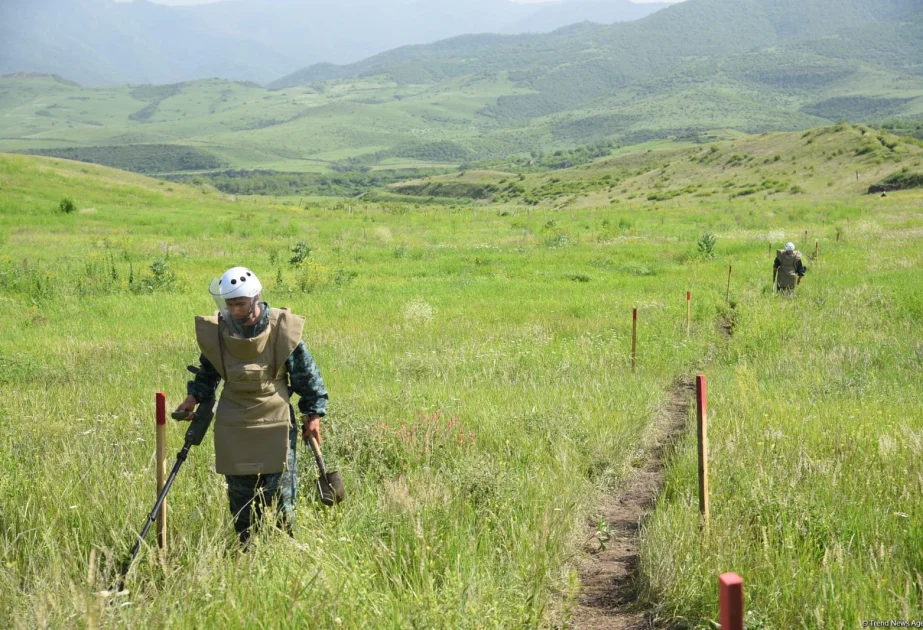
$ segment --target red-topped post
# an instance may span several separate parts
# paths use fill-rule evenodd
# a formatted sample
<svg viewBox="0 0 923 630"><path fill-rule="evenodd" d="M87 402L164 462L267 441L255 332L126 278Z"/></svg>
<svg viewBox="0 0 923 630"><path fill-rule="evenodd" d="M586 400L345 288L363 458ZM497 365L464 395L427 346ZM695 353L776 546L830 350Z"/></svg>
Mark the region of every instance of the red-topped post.
<svg viewBox="0 0 923 630"><path fill-rule="evenodd" d="M156 485L157 496L160 495L166 481L166 398L164 393L158 392L156 396L156 451L155 455ZM166 500L164 500L156 518L157 543L159 548L165 550L167 541L166 532L166 515L167 509Z"/></svg>
<svg viewBox="0 0 923 630"><path fill-rule="evenodd" d="M719 575L719 620L721 630L744 630L744 608L743 579L735 573L730 572Z"/></svg>

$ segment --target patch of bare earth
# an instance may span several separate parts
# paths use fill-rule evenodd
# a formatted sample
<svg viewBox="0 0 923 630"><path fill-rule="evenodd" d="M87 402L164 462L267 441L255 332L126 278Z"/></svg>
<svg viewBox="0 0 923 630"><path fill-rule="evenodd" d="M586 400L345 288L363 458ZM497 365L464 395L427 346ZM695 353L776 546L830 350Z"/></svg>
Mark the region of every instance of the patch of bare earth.
<svg viewBox="0 0 923 630"><path fill-rule="evenodd" d="M604 549L600 550L596 535L598 522L588 522L587 559L580 568L580 594L570 625L581 630L616 630L653 628L649 612L642 609L638 601L638 586L640 574L638 539L640 527L653 507L661 491L668 448L686 429L690 402L694 400L695 386L692 380L681 380L672 387L667 403L658 415L653 438L645 450L642 466L635 470L619 492L608 497L596 513L608 523L612 533Z"/></svg>

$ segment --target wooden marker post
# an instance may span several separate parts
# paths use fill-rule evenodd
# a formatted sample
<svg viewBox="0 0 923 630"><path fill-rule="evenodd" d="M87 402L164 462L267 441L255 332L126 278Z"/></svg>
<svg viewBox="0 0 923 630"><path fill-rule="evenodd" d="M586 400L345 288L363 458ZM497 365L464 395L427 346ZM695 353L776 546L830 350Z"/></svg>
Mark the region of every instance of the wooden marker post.
<svg viewBox="0 0 923 630"><path fill-rule="evenodd" d="M690 336L691 328L691 291L687 289L687 340Z"/></svg>
<svg viewBox="0 0 923 630"><path fill-rule="evenodd" d="M708 528L709 516L708 471L707 410L706 377L699 374L696 378L696 395L698 456L699 492L699 508L704 520L705 527Z"/></svg>
<svg viewBox="0 0 923 630"><path fill-rule="evenodd" d="M633 308L633 313L632 341L631 359L632 369L634 373L636 366L636 359L637 337L637 308Z"/></svg>
<svg viewBox="0 0 923 630"><path fill-rule="evenodd" d="M729 306L729 296L731 281L732 269L732 265L729 265L728 279L726 297L726 302Z"/></svg>
<svg viewBox="0 0 923 630"><path fill-rule="evenodd" d="M735 573L724 573L719 576L719 620L721 630L744 630L744 610L743 581L741 577Z"/></svg>
<svg viewBox="0 0 923 630"><path fill-rule="evenodd" d="M156 396L156 450L155 454L156 486L157 497L161 493L166 481L166 398L164 393L158 392ZM156 516L157 545L160 549L165 550L167 541L166 530L166 518L167 506L165 498Z"/></svg>
<svg viewBox="0 0 923 630"><path fill-rule="evenodd" d="M804 235L804 243L807 243L808 241L808 232L809 231L805 230Z"/></svg>
<svg viewBox="0 0 923 630"><path fill-rule="evenodd" d="M815 248L814 259L816 262L819 258L819 242L817 239L815 242Z"/></svg>

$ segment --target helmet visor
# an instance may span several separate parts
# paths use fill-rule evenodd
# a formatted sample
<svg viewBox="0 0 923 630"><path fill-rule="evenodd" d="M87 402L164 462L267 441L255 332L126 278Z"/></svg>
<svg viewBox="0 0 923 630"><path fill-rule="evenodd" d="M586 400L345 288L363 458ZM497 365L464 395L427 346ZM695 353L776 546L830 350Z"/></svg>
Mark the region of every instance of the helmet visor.
<svg viewBox="0 0 923 630"><path fill-rule="evenodd" d="M220 286L220 278L214 277L209 286L209 292L217 307L220 319L226 323L232 331L232 335L239 336L243 336L242 330L240 325L231 315L229 311Z"/></svg>

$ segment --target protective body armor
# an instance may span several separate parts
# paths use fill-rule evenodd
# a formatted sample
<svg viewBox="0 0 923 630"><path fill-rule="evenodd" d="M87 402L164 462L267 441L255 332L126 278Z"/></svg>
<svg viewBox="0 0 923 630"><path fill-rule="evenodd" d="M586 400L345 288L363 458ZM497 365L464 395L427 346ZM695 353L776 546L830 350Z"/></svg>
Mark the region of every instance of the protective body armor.
<svg viewBox="0 0 923 630"><path fill-rule="evenodd" d="M780 262L776 278L778 289L791 289L795 287L797 283L797 263L801 258L800 252L794 251L777 250L777 258Z"/></svg>
<svg viewBox="0 0 923 630"><path fill-rule="evenodd" d="M289 444L290 407L286 361L300 342L305 320L286 309L271 308L268 326L261 334L249 339L233 336L228 327L217 315L195 318L196 338L202 353L216 368L224 382L216 413L214 436L217 474L242 475L279 473L285 471Z"/></svg>

